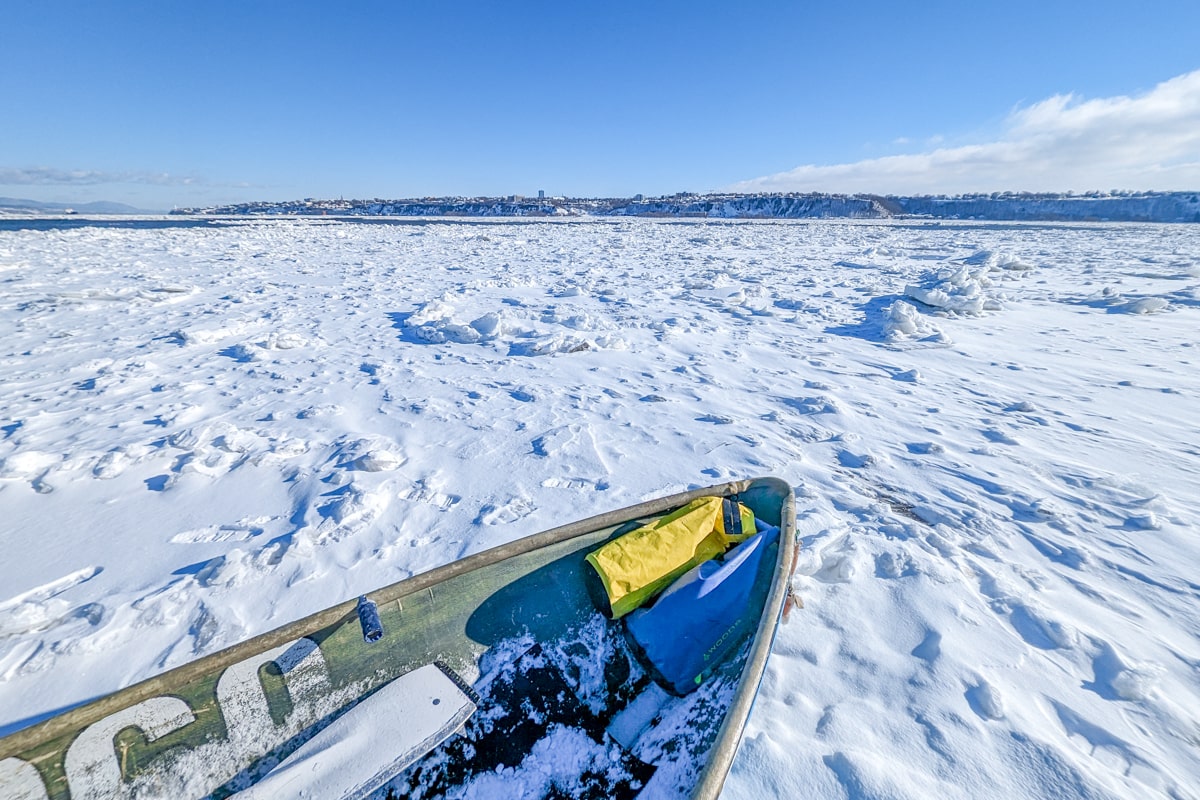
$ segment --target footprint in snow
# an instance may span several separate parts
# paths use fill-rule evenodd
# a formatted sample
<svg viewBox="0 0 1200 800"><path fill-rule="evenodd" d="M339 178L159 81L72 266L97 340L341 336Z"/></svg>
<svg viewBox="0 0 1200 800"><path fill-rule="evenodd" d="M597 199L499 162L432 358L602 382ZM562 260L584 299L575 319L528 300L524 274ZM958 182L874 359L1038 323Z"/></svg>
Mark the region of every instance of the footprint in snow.
<svg viewBox="0 0 1200 800"><path fill-rule="evenodd" d="M840 464L845 467L853 469L859 469L868 467L877 463L877 459L872 454L858 454L845 450L838 452L838 459Z"/></svg>
<svg viewBox="0 0 1200 800"><path fill-rule="evenodd" d="M72 609L70 603L58 596L90 580L103 571L103 567L93 566L78 570L63 577L34 588L0 603L0 637L28 633L47 629L67 621L84 618L94 625L98 623L103 615L104 607L94 603Z"/></svg>
<svg viewBox="0 0 1200 800"><path fill-rule="evenodd" d="M885 579L894 579L916 575L918 571L912 559L905 553L884 552L876 557L876 576Z"/></svg>
<svg viewBox="0 0 1200 800"><path fill-rule="evenodd" d="M109 480L117 477L126 471L132 460L127 453L120 449L115 449L106 453L98 459L92 471L93 476L102 480Z"/></svg>
<svg viewBox="0 0 1200 800"><path fill-rule="evenodd" d="M398 497L403 500L432 506L442 511L448 510L461 501L461 497L457 495L442 493L427 486L423 483L418 483L399 492Z"/></svg>
<svg viewBox="0 0 1200 800"><path fill-rule="evenodd" d="M1015 446L1019 446L1020 442L1006 433L994 428L982 430L982 435L990 441L994 443Z"/></svg>
<svg viewBox="0 0 1200 800"><path fill-rule="evenodd" d="M501 504L485 504L480 510L474 522L478 525L492 525L512 523L521 519L533 512L534 506L527 500L518 497Z"/></svg>
<svg viewBox="0 0 1200 800"><path fill-rule="evenodd" d="M369 489L362 488L351 483L321 496L331 498L328 502L318 506L316 510L322 519L314 540L319 544L338 541L361 530L378 518L387 507L390 499L386 486Z"/></svg>
<svg viewBox="0 0 1200 800"><path fill-rule="evenodd" d="M568 425L549 430L534 439L531 444L534 454L543 458L555 456L577 444L581 438L582 426L578 425Z"/></svg>
<svg viewBox="0 0 1200 800"><path fill-rule="evenodd" d="M605 481L596 481L585 478L550 478L542 481L541 485L545 488L574 489L592 489L598 491L604 491L609 488L609 484Z"/></svg>
<svg viewBox="0 0 1200 800"><path fill-rule="evenodd" d="M839 544L823 549L816 557L797 567L796 574L805 575L827 584L849 583L857 571L853 560L854 550L853 546L844 540Z"/></svg>
<svg viewBox="0 0 1200 800"><path fill-rule="evenodd" d="M1143 701L1154 691L1161 676L1165 671L1161 666L1151 663L1134 663L1124 657L1108 642L1092 640L1099 645L1099 652L1093 660L1094 681L1084 682L1082 687L1098 694L1106 700Z"/></svg>
<svg viewBox="0 0 1200 800"><path fill-rule="evenodd" d="M924 661L931 666L941 655L941 647L942 635L938 632L934 630L929 630L924 639L911 652L912 655Z"/></svg>
<svg viewBox="0 0 1200 800"><path fill-rule="evenodd" d="M296 414L296 418L303 420L324 418L338 416L342 414L344 410L341 406L333 404L327 404L318 406L312 406L302 410Z"/></svg>
<svg viewBox="0 0 1200 800"><path fill-rule="evenodd" d="M235 523L222 525L212 525L179 533L172 537L169 541L175 544L190 544L209 543L229 541L242 541L261 534L265 531L264 525L276 518L270 517L257 517L259 518L241 520Z"/></svg>
<svg viewBox="0 0 1200 800"><path fill-rule="evenodd" d="M1020 601L1010 600L994 600L991 605L994 611L1002 615L1007 615L1010 623L1021 638L1028 644L1041 650L1070 649L1076 644L1075 630L1065 623L1051 619L1039 609Z"/></svg>
<svg viewBox="0 0 1200 800"><path fill-rule="evenodd" d="M1134 515L1127 518L1124 524L1124 528L1130 530L1144 531L1161 530L1162 524L1158 516L1152 510L1144 514Z"/></svg>
<svg viewBox="0 0 1200 800"><path fill-rule="evenodd" d="M969 706L981 719L994 721L1005 719L1005 710L1001 695L992 685L985 680L981 680L977 685L969 686L964 694Z"/></svg>

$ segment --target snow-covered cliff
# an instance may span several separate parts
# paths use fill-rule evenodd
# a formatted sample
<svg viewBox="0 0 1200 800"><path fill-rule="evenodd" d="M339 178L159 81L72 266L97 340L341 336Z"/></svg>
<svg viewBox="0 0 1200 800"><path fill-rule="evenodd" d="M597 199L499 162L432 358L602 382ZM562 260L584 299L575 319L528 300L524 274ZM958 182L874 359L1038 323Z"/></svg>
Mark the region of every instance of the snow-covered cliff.
<svg viewBox="0 0 1200 800"><path fill-rule="evenodd" d="M631 202L613 207L608 213L617 215L737 218L879 218L891 215L879 199L866 196L807 194L803 195L709 195L690 197L662 198Z"/></svg>
<svg viewBox="0 0 1200 800"><path fill-rule="evenodd" d="M1083 220L1169 222L1200 222L1200 192L1168 193L1061 195L1014 193L982 195L915 197L888 197L899 209L899 214L948 218L998 220Z"/></svg>
<svg viewBox="0 0 1200 800"><path fill-rule="evenodd" d="M805 194L742 195L738 194L680 194L659 198L611 199L545 198L431 198L396 200L312 200L269 203L252 203L175 211L183 214L234 215L466 217L630 216L770 219L923 217L945 219L1056 221L1200 222L1200 192L1094 193L1083 195L1059 194L1002 193L955 196L886 197L871 195Z"/></svg>

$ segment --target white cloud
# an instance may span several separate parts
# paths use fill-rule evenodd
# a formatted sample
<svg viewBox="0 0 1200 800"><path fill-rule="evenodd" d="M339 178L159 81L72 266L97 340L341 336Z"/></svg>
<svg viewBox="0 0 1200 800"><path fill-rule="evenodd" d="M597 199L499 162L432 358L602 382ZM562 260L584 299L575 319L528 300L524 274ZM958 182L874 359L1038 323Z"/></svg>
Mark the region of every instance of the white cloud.
<svg viewBox="0 0 1200 800"><path fill-rule="evenodd" d="M1083 100L1073 95L1057 95L1010 114L1004 135L997 141L835 165L807 165L785 172L745 181L729 188L736 192L808 191L893 194L950 193L1015 190L1020 191L1083 191L1095 189L1192 190L1200 188L1200 74L1199 70L1165 81L1141 96Z"/></svg>
<svg viewBox="0 0 1200 800"><path fill-rule="evenodd" d="M91 170L68 170L46 167L34 168L0 168L0 185L24 186L39 185L89 185L112 184L144 184L164 186L185 186L197 183L197 179L163 173L137 172L111 172Z"/></svg>

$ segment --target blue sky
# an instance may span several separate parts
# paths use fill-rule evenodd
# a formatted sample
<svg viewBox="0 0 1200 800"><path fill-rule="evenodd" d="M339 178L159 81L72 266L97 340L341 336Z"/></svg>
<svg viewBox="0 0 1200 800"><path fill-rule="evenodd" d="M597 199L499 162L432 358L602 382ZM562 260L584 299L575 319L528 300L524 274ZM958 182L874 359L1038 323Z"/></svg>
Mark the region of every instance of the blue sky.
<svg viewBox="0 0 1200 800"><path fill-rule="evenodd" d="M247 199L530 194L621 196L724 189L910 192L927 191L1200 188L1200 2L854 2L455 2L108 2L3 0L0 58L0 195L75 202L106 198L153 209Z"/></svg>

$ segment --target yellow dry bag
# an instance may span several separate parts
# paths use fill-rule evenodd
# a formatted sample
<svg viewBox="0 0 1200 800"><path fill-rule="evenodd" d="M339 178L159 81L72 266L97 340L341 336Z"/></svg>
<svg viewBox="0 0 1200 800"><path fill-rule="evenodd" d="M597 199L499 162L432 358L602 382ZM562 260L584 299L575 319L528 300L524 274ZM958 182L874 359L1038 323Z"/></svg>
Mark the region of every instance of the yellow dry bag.
<svg viewBox="0 0 1200 800"><path fill-rule="evenodd" d="M606 593L608 608L602 609L614 619L621 617L645 603L683 574L700 563L723 554L731 545L742 541L755 533L754 513L736 501L719 497L707 497L698 499L650 524L632 531L609 542L587 555L586 560L596 571Z"/></svg>

